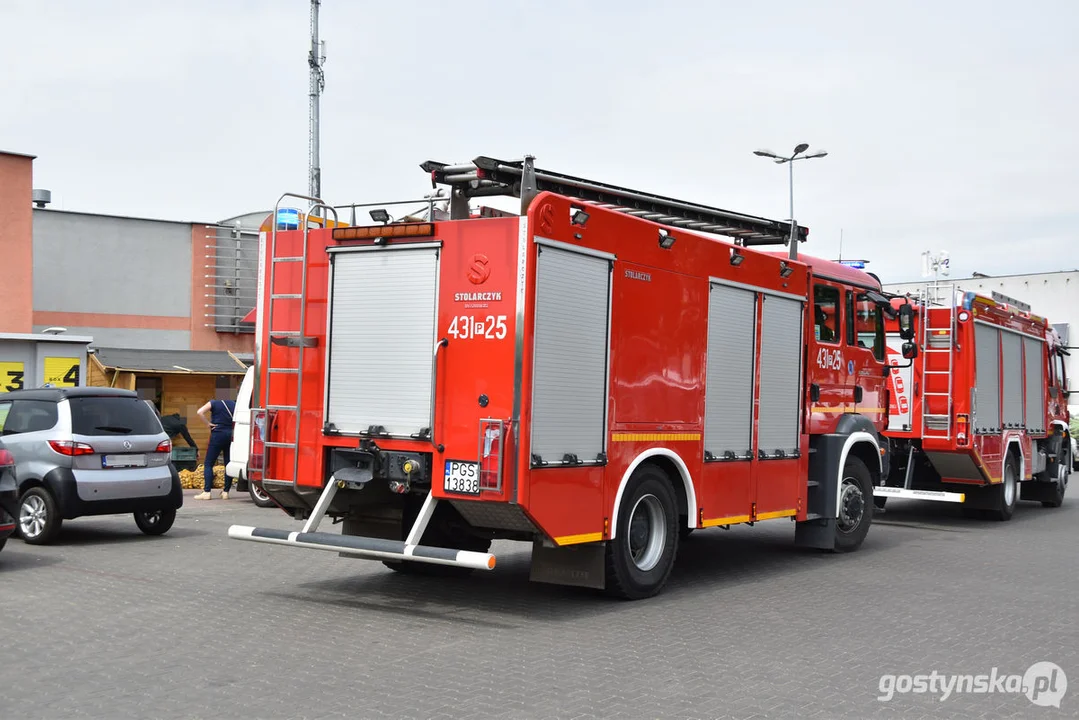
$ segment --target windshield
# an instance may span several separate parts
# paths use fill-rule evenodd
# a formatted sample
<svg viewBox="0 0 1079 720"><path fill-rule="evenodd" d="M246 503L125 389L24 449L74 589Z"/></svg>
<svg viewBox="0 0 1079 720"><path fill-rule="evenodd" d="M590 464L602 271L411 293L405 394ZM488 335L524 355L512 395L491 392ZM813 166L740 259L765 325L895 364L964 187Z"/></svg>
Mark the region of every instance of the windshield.
<svg viewBox="0 0 1079 720"><path fill-rule="evenodd" d="M157 434L163 432L160 423L155 414L148 404L137 398L117 397L81 397L69 399L73 433L81 435L138 435Z"/></svg>

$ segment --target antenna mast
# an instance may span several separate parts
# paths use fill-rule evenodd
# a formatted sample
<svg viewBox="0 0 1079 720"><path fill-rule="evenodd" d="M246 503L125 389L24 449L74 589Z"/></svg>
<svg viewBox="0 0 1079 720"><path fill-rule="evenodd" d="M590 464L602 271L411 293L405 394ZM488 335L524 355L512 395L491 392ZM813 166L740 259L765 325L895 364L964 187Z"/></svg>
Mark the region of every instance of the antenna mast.
<svg viewBox="0 0 1079 720"><path fill-rule="evenodd" d="M322 67L326 59L324 42L319 42L319 11L321 0L311 0L311 45L309 53L310 83L309 98L310 102L309 163L309 195L316 198L321 197L321 181L319 135L320 118L319 113L320 97L324 88L324 75Z"/></svg>

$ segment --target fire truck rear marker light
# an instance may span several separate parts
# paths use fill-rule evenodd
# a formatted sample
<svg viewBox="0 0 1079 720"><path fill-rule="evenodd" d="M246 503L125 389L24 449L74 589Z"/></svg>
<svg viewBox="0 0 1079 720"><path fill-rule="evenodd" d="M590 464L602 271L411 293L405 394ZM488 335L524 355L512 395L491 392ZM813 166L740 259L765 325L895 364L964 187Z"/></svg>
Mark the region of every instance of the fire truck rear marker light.
<svg viewBox="0 0 1079 720"><path fill-rule="evenodd" d="M596 532L594 533L589 533L556 537L554 539L555 543L560 546L593 542L599 541L603 540L604 532Z"/></svg>

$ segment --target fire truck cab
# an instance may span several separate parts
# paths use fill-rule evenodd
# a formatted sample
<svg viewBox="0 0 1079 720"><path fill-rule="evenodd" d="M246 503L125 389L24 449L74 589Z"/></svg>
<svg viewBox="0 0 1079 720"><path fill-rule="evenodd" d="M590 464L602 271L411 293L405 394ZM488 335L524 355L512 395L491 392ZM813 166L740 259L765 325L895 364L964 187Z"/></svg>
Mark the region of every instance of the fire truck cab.
<svg viewBox="0 0 1079 720"><path fill-rule="evenodd" d="M493 569L492 539L531 542L533 581L602 588L627 599L652 596L666 584L680 543L695 529L789 519L798 544L836 552L859 548L871 525L873 487L889 474L887 448L880 434L888 420L885 318L895 313L874 277L841 265L796 254L808 231L802 227L537 169L531 158L509 162L482 156L467 164L423 163L434 184L450 187L448 220L394 222L376 210L377 226L336 223L336 210L311 197L308 212L334 216L335 223L264 233L261 256L250 474L285 511L306 523L298 532L233 525L230 537L380 560L397 571ZM520 215L472 209L468 201L493 195L520 197ZM341 534L318 531L325 517L341 524ZM771 254L755 247L789 243L789 251Z"/></svg>
<svg viewBox="0 0 1079 720"><path fill-rule="evenodd" d="M1009 520L1019 499L1041 501L1045 507L1061 506L1072 468L1067 397L1070 393L1063 357L1067 352L1051 325L1019 301L995 293L991 298L944 285L928 285L916 295L914 307L920 357L908 363L901 358L898 324L889 321L890 397L888 439L894 461L884 483L874 491L876 505L883 507L889 496L962 503L966 515ZM910 297L895 302L910 303Z"/></svg>

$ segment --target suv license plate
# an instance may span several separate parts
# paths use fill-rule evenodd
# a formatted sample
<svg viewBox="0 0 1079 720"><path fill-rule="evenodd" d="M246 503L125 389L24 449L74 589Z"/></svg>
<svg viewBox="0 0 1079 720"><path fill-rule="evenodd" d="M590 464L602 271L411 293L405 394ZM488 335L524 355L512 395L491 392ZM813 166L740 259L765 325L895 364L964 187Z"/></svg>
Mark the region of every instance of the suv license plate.
<svg viewBox="0 0 1079 720"><path fill-rule="evenodd" d="M104 455L102 458L102 468L141 467L146 466L146 460L145 455L141 454L135 455Z"/></svg>
<svg viewBox="0 0 1079 720"><path fill-rule="evenodd" d="M478 495L480 491L479 484L479 463L451 460L447 460L445 468L444 485L445 492L473 495Z"/></svg>

